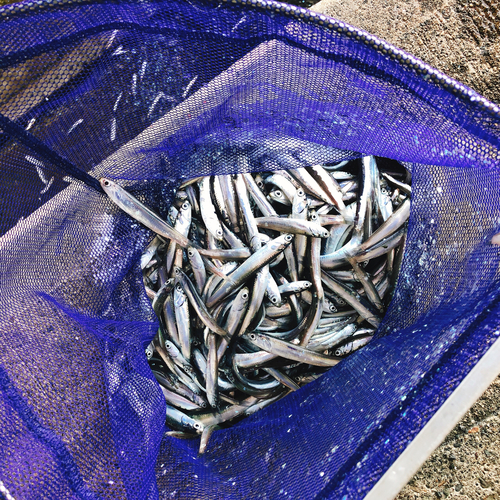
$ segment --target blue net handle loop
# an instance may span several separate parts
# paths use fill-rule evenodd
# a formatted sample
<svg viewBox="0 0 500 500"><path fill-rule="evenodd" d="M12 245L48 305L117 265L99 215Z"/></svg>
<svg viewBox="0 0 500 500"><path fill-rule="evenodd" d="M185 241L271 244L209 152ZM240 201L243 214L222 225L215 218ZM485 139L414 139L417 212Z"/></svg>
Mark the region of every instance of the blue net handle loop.
<svg viewBox="0 0 500 500"><path fill-rule="evenodd" d="M0 127L16 141L0 149L3 179L19 175L15 189L34 194L33 211L23 211L26 200L9 198L10 224L0 243L0 365L44 429L51 429L68 450L85 485L102 498L205 498L324 498L360 498L490 345L498 320L498 249L488 243L498 229L499 108L418 60L372 36L323 16L269 1L164 0L129 2L64 0L39 4L28 2L0 10L1 67L21 75L62 58L61 72L31 88L36 98L13 103L16 124L3 119ZM142 351L159 327L144 292L139 257L152 235L96 191L76 182L42 194L52 173L51 165L92 185L101 175L115 179L161 213L169 204L173 188L186 177L238 171L238 162L216 161L228 152L254 151L252 170L262 166L258 152L289 153L299 160L325 162L371 154L408 162L415 180L407 252L392 307L375 341L315 382L229 429L215 433L205 457L197 458L198 442L164 437L164 401ZM57 462L57 444L30 431L33 425L9 401L7 384L0 381L0 437L7 451L0 454L0 476L14 497L40 497L39 491L50 491L55 499L79 495L73 479ZM23 479L35 469L44 474L34 487ZM37 119L31 134L17 127ZM103 52L88 49L98 39ZM45 175L44 188L33 164ZM78 76L70 70L88 64ZM78 172L84 166L91 179ZM24 189L31 178L34 189Z"/></svg>

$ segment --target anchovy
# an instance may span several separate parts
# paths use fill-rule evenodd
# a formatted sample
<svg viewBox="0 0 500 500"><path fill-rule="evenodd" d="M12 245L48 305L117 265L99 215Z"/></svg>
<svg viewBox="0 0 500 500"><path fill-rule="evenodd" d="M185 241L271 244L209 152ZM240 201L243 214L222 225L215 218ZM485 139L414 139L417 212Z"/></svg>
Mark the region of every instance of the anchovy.
<svg viewBox="0 0 500 500"><path fill-rule="evenodd" d="M200 247L185 237L164 221L156 214L120 186L107 178L101 178L100 183L106 193L114 203L131 216L159 235L176 242L180 247L185 248L191 246L197 249L203 255L208 251Z"/></svg>
<svg viewBox="0 0 500 500"><path fill-rule="evenodd" d="M218 211L222 218L221 225L226 224L231 226L231 221L229 215L226 205L225 200L220 181L220 176L214 176L212 179L214 197Z"/></svg>
<svg viewBox="0 0 500 500"><path fill-rule="evenodd" d="M152 307L154 311L157 316L161 316L161 312L164 304L167 298L173 289L174 281L171 279L165 281L153 298L152 301Z"/></svg>
<svg viewBox="0 0 500 500"><path fill-rule="evenodd" d="M246 248L246 245L228 228L225 224L221 223L224 235L224 241L233 249ZM250 252L248 252L248 255L250 255Z"/></svg>
<svg viewBox="0 0 500 500"><path fill-rule="evenodd" d="M187 298L179 283L174 290L174 296L175 316L181 351L185 359L189 359L191 352L191 336L190 329L189 308Z"/></svg>
<svg viewBox="0 0 500 500"><path fill-rule="evenodd" d="M230 221L231 224L230 229L238 234L240 231L238 217L237 213L236 196L231 176L229 175L219 176L220 185L223 193L225 204Z"/></svg>
<svg viewBox="0 0 500 500"><path fill-rule="evenodd" d="M162 343L161 341L162 337L160 333L153 341L154 347L164 362L168 363L167 358L171 359L176 365L180 367L186 371L193 371L192 367L188 360L182 355L180 351L174 343L167 340Z"/></svg>
<svg viewBox="0 0 500 500"><path fill-rule="evenodd" d="M200 212L207 229L216 240L223 240L223 233L221 225L216 213L215 207L211 198L210 181L210 177L204 177L199 181L200 201Z"/></svg>
<svg viewBox="0 0 500 500"><path fill-rule="evenodd" d="M246 394L265 399L274 396L281 387L280 381L275 379L274 377L268 377L263 379L255 380L249 378L242 373L232 357L232 372L234 375L234 382L238 390Z"/></svg>
<svg viewBox="0 0 500 500"><path fill-rule="evenodd" d="M206 408L207 404L205 400L200 396L194 392L190 390L187 386L183 384L178 380L171 374L165 373L165 367L161 372L157 370L159 369L152 366L152 371L155 378L159 384L167 389L180 395L192 402L196 404L200 408ZM154 363L154 360L151 362Z"/></svg>
<svg viewBox="0 0 500 500"><path fill-rule="evenodd" d="M303 316L303 309L297 297L291 294L288 299L298 322L300 322ZM289 284L289 282L284 276L280 275L278 278L281 286L285 286ZM290 276L293 273L289 272Z"/></svg>
<svg viewBox="0 0 500 500"><path fill-rule="evenodd" d="M323 334L313 336L310 342L308 343L307 348L314 351L324 352L325 350L330 349L335 346L352 337L357 329L356 323L350 323L344 326L344 322L338 327L329 328L329 331ZM336 356L340 356L337 353Z"/></svg>
<svg viewBox="0 0 500 500"><path fill-rule="evenodd" d="M228 275L239 266L236 262L229 261L231 262L224 263L218 271L218 273L214 273L207 279L202 295L203 300L206 304L207 297L212 294L215 289L224 281L229 280Z"/></svg>
<svg viewBox="0 0 500 500"><path fill-rule="evenodd" d="M367 297L374 306L381 312L383 312L384 308L382 301L373 282L364 270L354 259L350 258L349 261L358 279L361 283L365 291Z"/></svg>
<svg viewBox="0 0 500 500"><path fill-rule="evenodd" d="M372 170L370 166L370 157L364 157L362 160L362 173L363 187L357 207L353 230L353 235L350 241L340 249L330 254L321 256L321 267L324 269L333 269L345 263L348 257L352 257L357 254L364 238L370 236L371 232L371 214L373 186L372 175Z"/></svg>
<svg viewBox="0 0 500 500"><path fill-rule="evenodd" d="M348 172L337 170L338 171L329 172L332 177L336 180L338 181L351 180L356 178L356 176ZM329 168L330 167L324 167L328 172Z"/></svg>
<svg viewBox="0 0 500 500"><path fill-rule="evenodd" d="M256 224L258 227L281 232L287 232L293 234L298 234L320 238L326 238L329 236L329 232L320 225L313 222L301 219L273 217L261 217L255 219Z"/></svg>
<svg viewBox="0 0 500 500"><path fill-rule="evenodd" d="M198 454L201 455L205 453L208 443L209 440L213 432L217 427L218 426L214 424L212 425L208 425L203 428L200 439L200 442Z"/></svg>
<svg viewBox="0 0 500 500"><path fill-rule="evenodd" d="M342 193L339 185L335 178L328 173L321 165L315 165L308 168L307 170L328 196L332 204L336 206L340 213L345 209L345 205L342 199Z"/></svg>
<svg viewBox="0 0 500 500"><path fill-rule="evenodd" d="M294 244L297 267L296 266L297 274L297 278L291 278L295 281L302 276L305 264L304 262L307 249L307 237L300 234L296 236ZM292 203L292 217L304 220L304 222L307 218L308 210L307 200L304 192L302 189L298 189Z"/></svg>
<svg viewBox="0 0 500 500"><path fill-rule="evenodd" d="M282 175L276 173L269 176L265 179L265 183L270 183L276 186L282 195L282 197L287 199L290 205L291 204L296 194L297 188L287 179Z"/></svg>
<svg viewBox="0 0 500 500"><path fill-rule="evenodd" d="M269 272L269 266L265 265L257 271L248 308L238 332L238 337L245 333L255 316L261 306L268 283L270 275Z"/></svg>
<svg viewBox="0 0 500 500"><path fill-rule="evenodd" d="M212 413L208 414L194 415L192 419L200 424L200 433L204 426L213 425L218 425L241 416L243 416L250 406L257 403L258 399L252 396L242 401L240 404L232 405L225 409L221 412L216 414Z"/></svg>
<svg viewBox="0 0 500 500"><path fill-rule="evenodd" d="M314 148L302 150L308 142L279 138L252 145L251 152L218 156L216 168L225 169L224 162L231 162L234 169L249 173L257 164L275 171L198 178L184 183L177 193L166 222L118 186L113 195L138 220L157 233L141 260L145 290L159 319L160 327L156 336L146 349L148 361L163 392L168 408L167 423L170 435L183 438L201 435L199 452L204 453L213 430L230 425L315 379L372 339L391 298L403 257L410 203L409 175L384 168L384 160L368 156L330 166L312 162ZM325 154L334 161L338 152Z"/></svg>
<svg viewBox="0 0 500 500"><path fill-rule="evenodd" d="M290 169L290 172L304 188L312 194L326 203L335 205L335 201L331 198L328 195L315 179L311 175L305 168L299 167L301 168L294 168Z"/></svg>
<svg viewBox="0 0 500 500"><path fill-rule="evenodd" d="M340 297L354 309L373 326L378 327L380 323L380 319L361 298L356 296L355 292L350 290L334 278L330 277L323 271L321 276L323 281L327 287Z"/></svg>
<svg viewBox="0 0 500 500"><path fill-rule="evenodd" d="M281 295L294 294L299 293L311 287L312 283L306 280L290 282L279 286L279 290Z"/></svg>
<svg viewBox="0 0 500 500"><path fill-rule="evenodd" d="M255 252L261 248L261 241L259 237L259 233L255 218L251 208L247 189L242 175L238 174L235 178L234 182L240 213L246 229L247 241L253 252Z"/></svg>
<svg viewBox="0 0 500 500"><path fill-rule="evenodd" d="M249 290L247 287L243 287L238 293L234 300L231 303L225 328L228 333L227 337L222 339L219 345L217 353L219 363L224 354L230 340L237 330L243 318L248 307L249 297Z"/></svg>
<svg viewBox="0 0 500 500"><path fill-rule="evenodd" d="M194 213L197 217L200 213L200 209L197 197L194 189L192 185L188 185L190 186L186 186L185 191L190 204Z"/></svg>
<svg viewBox="0 0 500 500"><path fill-rule="evenodd" d="M178 267L174 268L175 276L175 282L180 283L193 308L202 322L212 331L223 337L227 336L227 332L220 326L216 322L210 313L188 276Z"/></svg>
<svg viewBox="0 0 500 500"><path fill-rule="evenodd" d="M340 360L340 358L323 355L309 350L303 347L278 339L266 335L253 332L245 336L249 341L258 347L272 354L289 359L304 363L310 364L314 366L321 366L326 367L335 366Z"/></svg>
<svg viewBox="0 0 500 500"><path fill-rule="evenodd" d="M166 401L170 404L181 409L188 410L198 410L202 408L195 403L180 395L173 391L171 391L160 385L161 390Z"/></svg>
<svg viewBox="0 0 500 500"><path fill-rule="evenodd" d="M187 249L187 254L193 273L197 290L199 294L201 294L207 279L206 274L206 269L202 258L198 251L195 248L191 247Z"/></svg>
<svg viewBox="0 0 500 500"><path fill-rule="evenodd" d="M101 178L100 183L103 189L113 202L119 206L124 211L153 231L164 237L172 240L184 248L190 246L189 240L164 221L156 214L140 202L128 192L112 181L106 178Z"/></svg>
<svg viewBox="0 0 500 500"><path fill-rule="evenodd" d="M154 264L153 258L161 242L160 238L156 235L155 237L148 246L144 252L141 257L141 268L143 271L149 267Z"/></svg>
<svg viewBox="0 0 500 500"><path fill-rule="evenodd" d="M381 256L386 254L393 249L398 246L406 234L406 229L403 227L396 232L379 242L370 247L365 250L359 249L358 250L354 257L355 261L361 262L369 260L374 259Z"/></svg>
<svg viewBox="0 0 500 500"><path fill-rule="evenodd" d="M270 273L268 283L266 289L266 295L269 301L274 305L278 305L282 303L281 294L279 288L276 282Z"/></svg>
<svg viewBox="0 0 500 500"><path fill-rule="evenodd" d="M343 216L330 214L322 215L320 214L317 219L317 221L321 226L338 225L344 225L346 221L345 220Z"/></svg>
<svg viewBox="0 0 500 500"><path fill-rule="evenodd" d="M277 355L270 353L266 351L257 351L259 352L245 353L234 353L233 358L234 362L242 369L252 369L256 368L269 361L276 359Z"/></svg>
<svg viewBox="0 0 500 500"><path fill-rule="evenodd" d="M206 342L208 350L207 361L207 368L205 376L207 399L212 408L217 408L218 404L218 362L216 336L212 333L208 333Z"/></svg>
<svg viewBox="0 0 500 500"><path fill-rule="evenodd" d="M293 391L300 389L300 387L289 377L283 372L275 368L268 367L264 367L263 370L268 373L283 385Z"/></svg>
<svg viewBox="0 0 500 500"><path fill-rule="evenodd" d="M343 356L351 353L369 343L373 336L366 336L354 339L350 342L340 347L335 350L335 356Z"/></svg>
<svg viewBox="0 0 500 500"><path fill-rule="evenodd" d="M174 229L187 238L191 224L192 212L191 208L191 204L186 200L182 205L179 211L176 222L175 221ZM167 250L165 258L165 263L166 273L170 272L174 260L176 255L177 245L174 241L171 241Z"/></svg>
<svg viewBox="0 0 500 500"><path fill-rule="evenodd" d="M265 195L254 179L250 173L244 173L243 176L245 184L253 199L259 208L259 209L264 216L277 216L277 212L273 207L268 201Z"/></svg>
<svg viewBox="0 0 500 500"><path fill-rule="evenodd" d="M166 407L166 423L170 426L176 430L186 432L194 432L198 434L201 433L204 427L203 423L197 420L175 408L167 404Z"/></svg>
<svg viewBox="0 0 500 500"><path fill-rule="evenodd" d="M410 214L410 200L405 200L401 206L367 239L359 245L359 251L363 251L373 246L379 242L395 233L408 219Z"/></svg>
<svg viewBox="0 0 500 500"><path fill-rule="evenodd" d="M253 254L236 269L230 275L231 282L227 281L220 286L212 296L208 298L207 303L208 308L212 307L239 286L248 278L258 271L258 269L266 265L281 252L292 242L293 238L292 234L283 234L264 246Z"/></svg>
<svg viewBox="0 0 500 500"><path fill-rule="evenodd" d="M242 247L243 248L221 249L218 248L214 249L207 249L199 250L199 253L202 253L204 257L208 257L214 259L225 261L243 260L247 259L252 254L248 248Z"/></svg>

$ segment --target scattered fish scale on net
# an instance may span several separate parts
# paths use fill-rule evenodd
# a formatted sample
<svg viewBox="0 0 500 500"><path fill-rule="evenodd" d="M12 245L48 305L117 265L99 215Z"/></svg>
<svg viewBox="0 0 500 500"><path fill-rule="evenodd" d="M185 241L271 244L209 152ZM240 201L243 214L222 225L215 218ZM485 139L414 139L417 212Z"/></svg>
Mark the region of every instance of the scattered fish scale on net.
<svg viewBox="0 0 500 500"><path fill-rule="evenodd" d="M369 156L332 165L315 165L255 174L245 173L192 179L180 186L166 222L111 180L101 179L101 186L115 203L158 234L144 252L141 263L146 291L160 324L159 332L145 351L167 403L166 422L173 436L187 438L201 436L199 452L204 453L211 433L217 428L230 425L308 383L371 340L391 299L403 255L411 192L409 172L393 161Z"/></svg>

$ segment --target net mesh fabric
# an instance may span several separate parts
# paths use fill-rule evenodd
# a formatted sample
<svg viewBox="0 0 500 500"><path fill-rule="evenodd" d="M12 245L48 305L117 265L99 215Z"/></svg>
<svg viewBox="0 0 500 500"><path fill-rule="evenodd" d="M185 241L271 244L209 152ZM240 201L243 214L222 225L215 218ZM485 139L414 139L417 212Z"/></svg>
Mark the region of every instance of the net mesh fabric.
<svg viewBox="0 0 500 500"><path fill-rule="evenodd" d="M254 4L168 0L151 3L73 2L26 3L0 10L1 64L0 112L82 170L116 180L164 216L176 185L187 177L240 171L239 152L249 154L251 170L287 165L287 157L308 164L339 161L370 153L403 161L413 174L412 206L406 255L394 299L375 340L316 381L228 429L213 434L206 456L197 457L198 441L164 437L164 401L143 353L158 327L142 285L139 257L153 234L118 210L103 194L75 179L12 133L0 135L0 297L0 478L14 498L355 498L364 496L498 336L498 248L488 243L499 227L498 176L498 113L478 96L375 39L323 17L270 2Z"/></svg>

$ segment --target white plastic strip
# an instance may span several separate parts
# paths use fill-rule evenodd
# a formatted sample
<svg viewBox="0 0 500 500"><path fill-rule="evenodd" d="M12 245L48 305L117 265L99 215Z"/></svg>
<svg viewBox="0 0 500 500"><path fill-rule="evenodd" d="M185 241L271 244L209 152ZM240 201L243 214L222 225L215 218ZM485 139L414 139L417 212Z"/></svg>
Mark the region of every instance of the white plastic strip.
<svg viewBox="0 0 500 500"><path fill-rule="evenodd" d="M400 491L414 475L429 456L437 448L470 408L500 373L500 337L495 342L481 359L477 363L450 396L381 478L366 496L364 500L393 500Z"/></svg>
<svg viewBox="0 0 500 500"><path fill-rule="evenodd" d="M9 492L2 481L0 479L0 493L4 496L6 500L15 500L14 498Z"/></svg>

